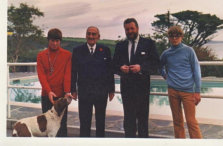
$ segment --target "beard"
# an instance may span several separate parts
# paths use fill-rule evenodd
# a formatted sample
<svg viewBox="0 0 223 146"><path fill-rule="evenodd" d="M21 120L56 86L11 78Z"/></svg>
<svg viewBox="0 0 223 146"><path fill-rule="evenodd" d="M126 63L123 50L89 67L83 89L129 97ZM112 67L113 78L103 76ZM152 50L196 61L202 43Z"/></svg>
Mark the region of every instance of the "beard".
<svg viewBox="0 0 223 146"><path fill-rule="evenodd" d="M131 34L126 34L127 38L127 39L132 41L136 39L138 35L138 33L129 33Z"/></svg>

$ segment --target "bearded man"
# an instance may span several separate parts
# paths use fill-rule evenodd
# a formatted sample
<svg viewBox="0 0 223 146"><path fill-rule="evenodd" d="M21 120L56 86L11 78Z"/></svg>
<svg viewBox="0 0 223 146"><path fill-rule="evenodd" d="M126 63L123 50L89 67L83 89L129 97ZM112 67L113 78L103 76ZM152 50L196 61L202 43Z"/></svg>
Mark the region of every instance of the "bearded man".
<svg viewBox="0 0 223 146"><path fill-rule="evenodd" d="M116 46L114 55L113 60L115 73L120 75L121 82L120 84L121 88L121 92L123 104L124 114L124 123L125 137L136 137L136 131L138 131L138 137L142 137L144 138L148 137L148 128L149 106L150 82L150 77L151 71L158 69L159 65L159 57L155 46L155 42L153 40L140 37L138 31L139 29L137 21L133 18L129 18L124 21L124 27L127 38L126 40L119 42Z"/></svg>

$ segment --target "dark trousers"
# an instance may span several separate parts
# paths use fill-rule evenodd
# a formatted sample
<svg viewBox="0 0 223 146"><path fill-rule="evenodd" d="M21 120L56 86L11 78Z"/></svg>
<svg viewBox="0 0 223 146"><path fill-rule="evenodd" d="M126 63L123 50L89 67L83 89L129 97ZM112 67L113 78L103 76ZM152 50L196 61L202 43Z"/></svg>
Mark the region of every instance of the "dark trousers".
<svg viewBox="0 0 223 146"><path fill-rule="evenodd" d="M145 138L149 137L148 136L148 127L149 109L149 95L147 96L141 96L137 95L139 96L134 96L122 97L123 102L124 114L124 123L125 137L136 137L136 133L138 129L138 137Z"/></svg>
<svg viewBox="0 0 223 146"><path fill-rule="evenodd" d="M80 137L90 137L91 127L92 115L93 109L93 105L95 109L96 129L96 137L104 137L105 135L105 118L107 102L107 98L105 98L101 100L89 100L85 98L84 100L80 99L78 100L79 104L79 110L80 128Z"/></svg>
<svg viewBox="0 0 223 146"><path fill-rule="evenodd" d="M63 119L62 117L61 125L60 129L59 129L57 134L56 137L67 137L67 109L69 108L66 108L64 114ZM48 111L48 110L52 108L52 106L53 106L48 97L49 96L42 96L41 100L42 106L42 112L44 113ZM59 98L54 98L54 101L58 99Z"/></svg>

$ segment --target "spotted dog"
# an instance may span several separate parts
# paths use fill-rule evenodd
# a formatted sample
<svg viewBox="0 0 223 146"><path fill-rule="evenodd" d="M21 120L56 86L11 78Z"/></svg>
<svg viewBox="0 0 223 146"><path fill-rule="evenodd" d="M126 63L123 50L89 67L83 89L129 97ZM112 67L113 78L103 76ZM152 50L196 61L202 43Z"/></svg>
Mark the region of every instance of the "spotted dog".
<svg viewBox="0 0 223 146"><path fill-rule="evenodd" d="M55 137L60 127L61 121L64 114L64 112L67 106L71 103L72 99L70 98L59 98L54 104L52 108L45 113L42 114L42 115L31 117L25 118L20 120L16 122L13 128L13 131L12 136L19 137Z"/></svg>

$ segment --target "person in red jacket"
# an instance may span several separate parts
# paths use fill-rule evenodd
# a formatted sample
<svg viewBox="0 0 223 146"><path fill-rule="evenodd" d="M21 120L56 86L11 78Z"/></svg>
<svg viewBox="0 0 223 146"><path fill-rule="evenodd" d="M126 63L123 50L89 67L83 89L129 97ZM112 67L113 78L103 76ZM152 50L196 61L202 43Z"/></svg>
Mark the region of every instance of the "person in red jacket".
<svg viewBox="0 0 223 146"><path fill-rule="evenodd" d="M71 61L72 53L64 49L60 46L62 38L62 34L60 30L56 28L52 28L54 29L49 30L47 37L48 41L48 48L40 52L37 57L37 69L38 77L42 87L41 101L42 107L42 112L44 113L50 109L53 105L55 100L62 97L73 97L70 93L71 71ZM66 137L67 135L67 107L61 122L61 126L57 134L57 137Z"/></svg>

